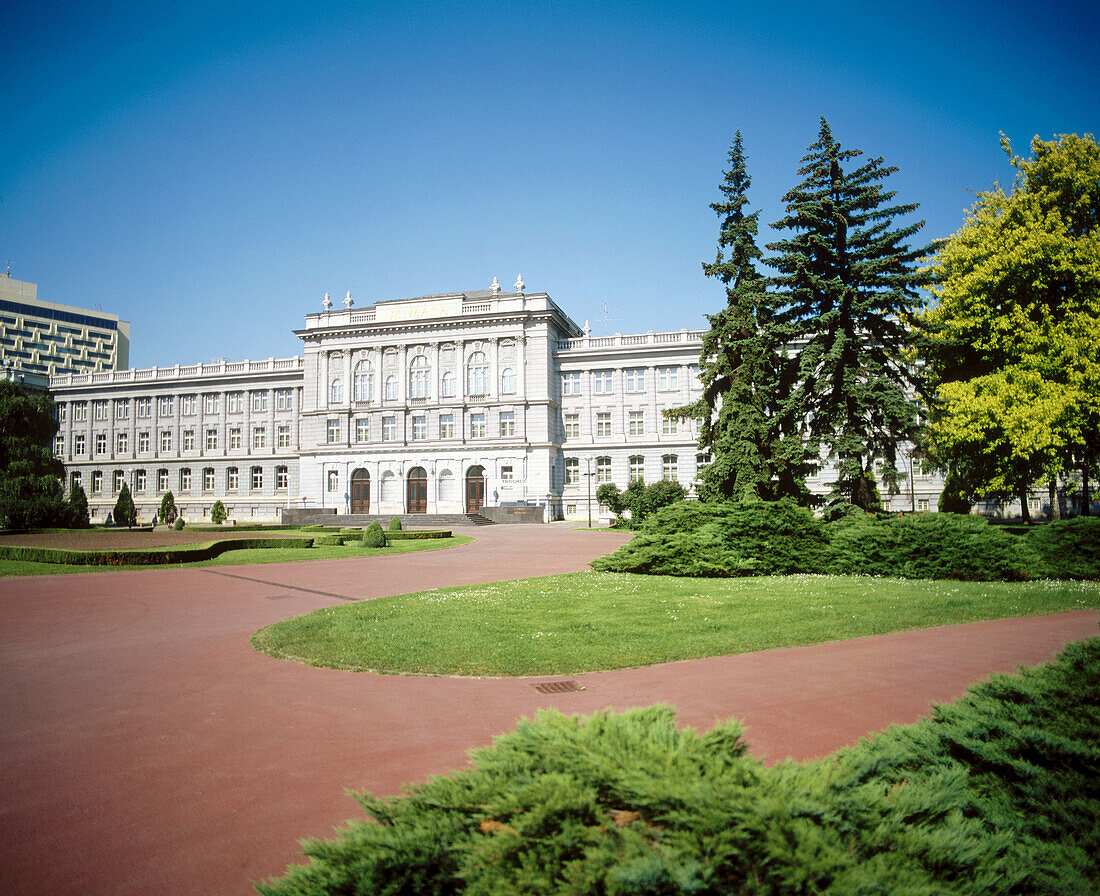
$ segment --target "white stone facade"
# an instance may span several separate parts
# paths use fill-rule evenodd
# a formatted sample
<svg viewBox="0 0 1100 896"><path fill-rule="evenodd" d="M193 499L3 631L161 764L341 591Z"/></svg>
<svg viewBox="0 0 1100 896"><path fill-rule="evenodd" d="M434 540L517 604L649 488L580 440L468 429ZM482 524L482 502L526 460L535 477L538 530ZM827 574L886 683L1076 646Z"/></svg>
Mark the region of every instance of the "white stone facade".
<svg viewBox="0 0 1100 896"><path fill-rule="evenodd" d="M349 294L336 310L326 295L321 312L306 316L301 357L55 376L50 383L62 420L56 448L66 464L67 486L78 479L88 494L93 520L104 520L125 480L144 520L150 518L169 488L186 519L208 519L214 500L221 500L236 521L279 519L284 508L322 508L344 513L459 513L511 503L542 506L545 518L607 519L594 497L599 484L611 481L624 488L633 478L678 480L692 493L701 462L695 424L666 419L661 412L699 399L698 363L702 330L592 337L568 318L546 294L502 293L495 284L491 290L386 301L356 310ZM913 493L894 498L895 509L934 508L939 481L915 478ZM829 477L825 472L812 485L824 491Z"/></svg>

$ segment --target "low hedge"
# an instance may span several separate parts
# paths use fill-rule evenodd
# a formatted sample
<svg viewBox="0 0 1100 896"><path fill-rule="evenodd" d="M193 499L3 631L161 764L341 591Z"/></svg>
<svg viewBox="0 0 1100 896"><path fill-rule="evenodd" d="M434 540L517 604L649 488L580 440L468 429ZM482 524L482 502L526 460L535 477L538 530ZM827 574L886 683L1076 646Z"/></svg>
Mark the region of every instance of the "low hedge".
<svg viewBox="0 0 1100 896"><path fill-rule="evenodd" d="M726 722L705 733L679 727L670 707L650 707L578 718L546 710L472 754L468 769L413 785L389 800L362 793L356 798L370 818L353 820L330 841L305 841L311 864L291 867L285 877L256 887L264 896L333 896L347 894L620 894L659 896L722 894L908 894L912 896L1002 896L1100 893L1100 638L1069 646L1057 662L1012 676L998 675L914 726L896 727L822 761L765 766L747 753L739 724Z"/></svg>
<svg viewBox="0 0 1100 896"><path fill-rule="evenodd" d="M160 565L194 562L212 559L228 551L252 549L275 549L280 548L307 549L314 546L314 538L257 538L222 540L189 546L125 550L93 551L81 551L29 546L0 546L0 559L71 565L123 566Z"/></svg>
<svg viewBox="0 0 1100 896"><path fill-rule="evenodd" d="M430 539L443 538L448 538L452 536L452 532L448 530L386 530L385 535L388 540Z"/></svg>

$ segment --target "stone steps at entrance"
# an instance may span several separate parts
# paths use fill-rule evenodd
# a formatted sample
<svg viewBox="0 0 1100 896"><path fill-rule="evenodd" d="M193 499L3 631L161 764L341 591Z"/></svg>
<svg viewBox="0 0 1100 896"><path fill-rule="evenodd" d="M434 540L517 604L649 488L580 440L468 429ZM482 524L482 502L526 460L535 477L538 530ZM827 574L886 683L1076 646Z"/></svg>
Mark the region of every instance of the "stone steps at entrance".
<svg viewBox="0 0 1100 896"><path fill-rule="evenodd" d="M384 529L388 527L390 520L396 516L401 522L403 528L414 529L432 529L494 525L493 521L476 513L468 514L395 514L384 515L368 514L319 514L311 516L303 516L295 522L305 525L321 525L335 527L365 527L373 522L379 522Z"/></svg>

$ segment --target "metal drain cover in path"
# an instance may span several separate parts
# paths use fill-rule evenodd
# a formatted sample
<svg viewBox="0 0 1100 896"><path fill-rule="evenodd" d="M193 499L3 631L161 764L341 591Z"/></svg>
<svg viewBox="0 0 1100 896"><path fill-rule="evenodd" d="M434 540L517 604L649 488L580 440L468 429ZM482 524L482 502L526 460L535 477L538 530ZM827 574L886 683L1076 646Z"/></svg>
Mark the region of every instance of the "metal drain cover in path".
<svg viewBox="0 0 1100 896"><path fill-rule="evenodd" d="M543 682L533 685L536 690L544 694L552 694L578 692L586 689L580 686L573 680L566 680L564 681L555 681Z"/></svg>

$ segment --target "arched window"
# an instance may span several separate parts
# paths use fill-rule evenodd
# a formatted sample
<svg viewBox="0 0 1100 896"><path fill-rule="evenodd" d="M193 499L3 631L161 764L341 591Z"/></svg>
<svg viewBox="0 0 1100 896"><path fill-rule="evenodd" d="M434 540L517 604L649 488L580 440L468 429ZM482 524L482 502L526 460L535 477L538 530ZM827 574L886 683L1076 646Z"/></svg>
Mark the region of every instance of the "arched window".
<svg viewBox="0 0 1100 896"><path fill-rule="evenodd" d="M516 390L516 380L515 371L511 368L505 368L501 374L501 392L504 394L514 394Z"/></svg>
<svg viewBox="0 0 1100 896"><path fill-rule="evenodd" d="M410 364L409 379L411 398L427 398L430 394L430 379L431 369L427 358L422 355L416 355Z"/></svg>
<svg viewBox="0 0 1100 896"><path fill-rule="evenodd" d="M629 458L629 481L634 481L643 480L644 476L644 456L635 455Z"/></svg>
<svg viewBox="0 0 1100 896"><path fill-rule="evenodd" d="M396 376L390 375L385 379L385 399L392 401L397 399L397 380Z"/></svg>
<svg viewBox="0 0 1100 896"><path fill-rule="evenodd" d="M599 484L608 483L612 481L611 457L596 457L596 482Z"/></svg>
<svg viewBox="0 0 1100 896"><path fill-rule="evenodd" d="M674 454L662 456L662 479L670 481L678 481L678 456Z"/></svg>
<svg viewBox="0 0 1100 896"><path fill-rule="evenodd" d="M331 402L337 404L343 402L343 383L341 379L336 379L332 381L331 388Z"/></svg>
<svg viewBox="0 0 1100 896"><path fill-rule="evenodd" d="M489 370L486 355L482 352L475 352L469 357L467 365L467 395L488 395L488 376Z"/></svg>
<svg viewBox="0 0 1100 896"><path fill-rule="evenodd" d="M357 402L371 401L374 396L374 377L373 366L369 360L362 360L356 365L353 375L353 400Z"/></svg>
<svg viewBox="0 0 1100 896"><path fill-rule="evenodd" d="M442 391L442 397L451 398L455 396L455 382L456 380L454 372L448 371L443 374L441 387Z"/></svg>

